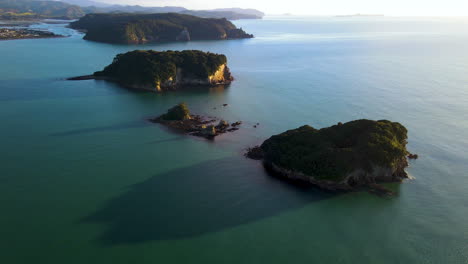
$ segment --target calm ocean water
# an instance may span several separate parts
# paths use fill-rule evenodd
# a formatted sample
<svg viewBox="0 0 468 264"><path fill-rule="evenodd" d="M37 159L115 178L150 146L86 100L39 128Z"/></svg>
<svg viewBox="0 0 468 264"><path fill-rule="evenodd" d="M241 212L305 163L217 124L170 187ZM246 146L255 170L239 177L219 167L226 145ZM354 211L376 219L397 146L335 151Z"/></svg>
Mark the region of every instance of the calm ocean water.
<svg viewBox="0 0 468 264"><path fill-rule="evenodd" d="M263 20L235 21L237 25L258 37L249 40L207 41L137 46L110 45L81 40L83 35L61 25L35 25L72 36L59 39L0 41L0 211L0 263L367 263L468 263L468 19L416 18L323 18L269 17ZM416 180L389 186L399 194L386 200L364 192L331 195L312 188L299 188L269 177L259 164L242 156L244 149L260 142L273 134L305 124L318 128L360 118L385 119L401 122L409 129L409 150L420 155L420 159L412 162L408 171ZM228 88L154 94L129 91L101 81L64 81L67 77L89 74L108 65L116 54L135 49L173 50L196 49L226 54L236 81ZM211 142L172 133L161 127L144 121L181 101L187 102L194 112L244 122L242 129Z"/></svg>

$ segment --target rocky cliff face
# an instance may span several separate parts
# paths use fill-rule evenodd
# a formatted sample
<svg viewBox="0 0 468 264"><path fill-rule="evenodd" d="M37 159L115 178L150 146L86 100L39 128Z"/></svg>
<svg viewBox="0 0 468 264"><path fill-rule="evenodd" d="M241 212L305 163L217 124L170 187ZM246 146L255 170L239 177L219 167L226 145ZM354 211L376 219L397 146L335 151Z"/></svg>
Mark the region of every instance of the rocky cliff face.
<svg viewBox="0 0 468 264"><path fill-rule="evenodd" d="M374 166L370 172L363 169L357 169L347 174L342 180L338 181L319 179L311 175L307 175L302 172L283 168L270 161L264 160L264 165L268 170L278 176L293 180L297 180L307 182L326 190L337 191L341 190L344 191L354 190L356 187L373 185L384 182L400 182L410 177L408 175L404 169L408 166L407 160L403 159L396 167L388 167Z"/></svg>
<svg viewBox="0 0 468 264"><path fill-rule="evenodd" d="M145 89L150 90L154 90L159 91L175 89L179 87L196 86L208 86L225 85L230 84L233 80L232 76L229 69L226 64L222 64L215 73L211 75L206 78L202 78L195 76L181 68L177 68L176 72L176 76L171 76L168 80L161 82L157 83L156 87L147 86ZM141 88L139 85L134 88Z"/></svg>

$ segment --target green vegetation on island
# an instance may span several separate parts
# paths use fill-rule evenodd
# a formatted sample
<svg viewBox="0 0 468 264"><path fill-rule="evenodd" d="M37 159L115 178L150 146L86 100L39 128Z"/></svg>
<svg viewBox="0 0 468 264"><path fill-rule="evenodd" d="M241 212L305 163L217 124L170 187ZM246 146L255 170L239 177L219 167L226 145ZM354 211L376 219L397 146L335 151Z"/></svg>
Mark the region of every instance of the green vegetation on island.
<svg viewBox="0 0 468 264"><path fill-rule="evenodd" d="M165 114L159 117L163 120L170 121L179 121L191 119L190 112L186 104L187 103L181 103L169 109L166 114Z"/></svg>
<svg viewBox="0 0 468 264"><path fill-rule="evenodd" d="M174 13L154 14L130 14L123 13L119 14L89 14L70 24L72 28L87 31L84 39L89 40L110 43L135 44L170 41L205 40L217 40L247 38L252 38L253 35L248 34L241 29L236 28L236 26L226 19L204 18Z"/></svg>
<svg viewBox="0 0 468 264"><path fill-rule="evenodd" d="M0 40L26 39L45 38L55 38L62 37L64 36L57 35L51 32L45 31L26 29L4 28L0 28Z"/></svg>
<svg viewBox="0 0 468 264"><path fill-rule="evenodd" d="M227 59L225 55L217 54L195 50L175 51L166 51L162 52L150 50L137 50L117 55L111 64L104 68L104 70L96 72L91 76L86 76L71 78L72 80L95 79L104 79L117 82L124 86L137 89L156 90L163 90L172 89L183 86L211 86L225 84L229 84L233 79L227 66Z"/></svg>
<svg viewBox="0 0 468 264"><path fill-rule="evenodd" d="M252 158L261 159L268 165L284 176L301 179L325 186L324 182L332 182L333 188L344 189L357 185L382 181L397 181L408 177L404 170L407 165L406 156L410 153L406 150L407 138L407 130L403 125L385 120L376 121L361 119L320 129L316 129L307 125L273 136L258 147L251 149L247 155Z"/></svg>
<svg viewBox="0 0 468 264"><path fill-rule="evenodd" d="M230 73L226 66L227 60L225 55L211 53L195 50L173 51L135 50L123 54L119 54L115 57L113 62L102 71L95 72L93 76L100 77L104 77L118 82L126 86L137 88L160 90L162 88L172 88L179 85L188 84L210 85L228 83L232 80ZM222 73L218 79L211 77L222 68Z"/></svg>

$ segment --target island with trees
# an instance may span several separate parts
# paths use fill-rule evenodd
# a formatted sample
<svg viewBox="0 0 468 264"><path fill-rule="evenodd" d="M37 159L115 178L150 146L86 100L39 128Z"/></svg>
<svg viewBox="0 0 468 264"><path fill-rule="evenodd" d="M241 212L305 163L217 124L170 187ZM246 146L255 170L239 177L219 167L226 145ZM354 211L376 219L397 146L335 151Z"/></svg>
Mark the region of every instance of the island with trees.
<svg viewBox="0 0 468 264"><path fill-rule="evenodd" d="M184 87L229 85L232 82L233 78L227 65L227 59L225 55L195 50L173 51L166 51L162 52L150 50L136 50L126 53L117 55L111 64L107 66L101 71L96 72L92 75L71 78L68 80L101 79L116 82L125 87L153 91L158 91L171 90Z"/></svg>
<svg viewBox="0 0 468 264"><path fill-rule="evenodd" d="M262 160L266 168L276 175L286 178L311 183L327 190L353 190L364 186L375 192L388 194L392 193L377 183L384 182L399 182L409 177L405 170L408 165L407 158L417 158L417 156L409 153L406 148L407 140L407 129L399 123L382 120L376 121L361 119L320 129L316 129L307 125L271 137L259 146L249 149L246 155L253 159Z"/></svg>
<svg viewBox="0 0 468 264"><path fill-rule="evenodd" d="M0 28L0 40L4 40L25 39L48 38L56 38L63 37L65 36L58 35L51 32L39 30L26 29L18 28Z"/></svg>
<svg viewBox="0 0 468 264"><path fill-rule="evenodd" d="M121 13L117 14L89 14L81 18L77 21L70 23L70 27L79 30L87 32L83 39L101 42L127 44L137 44L161 42L176 41L203 40L220 40L233 39L252 38L252 35L237 27L225 18L203 18L194 16L175 13L149 14L136 14Z"/></svg>

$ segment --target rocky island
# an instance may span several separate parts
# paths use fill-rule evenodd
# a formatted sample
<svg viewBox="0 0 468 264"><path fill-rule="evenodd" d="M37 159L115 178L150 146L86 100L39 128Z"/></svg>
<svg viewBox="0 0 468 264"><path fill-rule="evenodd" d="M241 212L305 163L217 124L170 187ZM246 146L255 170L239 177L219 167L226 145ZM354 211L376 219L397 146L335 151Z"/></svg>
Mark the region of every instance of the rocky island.
<svg viewBox="0 0 468 264"><path fill-rule="evenodd" d="M116 82L128 88L155 91L159 91L175 89L182 87L205 86L213 86L230 84L233 78L227 65L227 59L225 55L211 53L194 50L160 52L151 50L137 50L122 54L118 54L110 65L92 75L69 78L69 80L100 79Z"/></svg>
<svg viewBox="0 0 468 264"><path fill-rule="evenodd" d="M204 40L219 40L249 38L253 37L237 27L225 18L203 18L194 16L175 13L145 14L136 14L121 13L117 14L89 14L70 24L70 28L86 31L84 39L89 40L108 43L137 44L161 42L174 41Z"/></svg>
<svg viewBox="0 0 468 264"><path fill-rule="evenodd" d="M410 153L406 150L407 138L407 129L401 124L385 120L375 121L362 119L321 129L316 129L307 125L271 137L259 146L249 149L247 157L263 161L265 167L280 177L307 182L328 190L351 190L365 186L370 187L370 191L387 194L392 193L376 183L385 182L399 182L409 177L405 170L408 165L407 157Z"/></svg>
<svg viewBox="0 0 468 264"><path fill-rule="evenodd" d="M239 121L231 124L224 120L219 120L212 118L208 118L197 115L191 115L186 103L180 103L167 111L167 113L153 119L150 119L151 122L162 124L170 128L195 136L211 139L221 134L238 130L242 122Z"/></svg>

